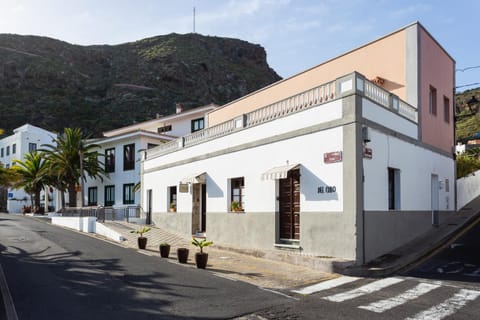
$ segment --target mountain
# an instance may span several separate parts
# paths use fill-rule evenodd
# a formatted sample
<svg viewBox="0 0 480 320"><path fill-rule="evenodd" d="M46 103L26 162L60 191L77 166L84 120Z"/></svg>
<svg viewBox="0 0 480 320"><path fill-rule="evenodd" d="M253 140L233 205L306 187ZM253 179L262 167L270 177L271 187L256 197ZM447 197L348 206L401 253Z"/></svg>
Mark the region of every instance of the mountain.
<svg viewBox="0 0 480 320"><path fill-rule="evenodd" d="M480 87L475 89L467 90L461 93L457 93L455 98L456 108L456 133L457 141L465 141L473 138L478 139L478 135L480 132ZM479 102L476 103L472 103L472 96Z"/></svg>
<svg viewBox="0 0 480 320"><path fill-rule="evenodd" d="M96 137L103 131L154 118L157 114L166 115L175 112L175 103L180 103L187 109L212 103L221 105L279 80L278 74L267 65L265 48L241 40L190 34L180 35L175 33L117 45L102 45L80 46L45 37L0 34L0 126L8 134L11 130L28 122L52 131L63 131L63 127L79 127Z"/></svg>

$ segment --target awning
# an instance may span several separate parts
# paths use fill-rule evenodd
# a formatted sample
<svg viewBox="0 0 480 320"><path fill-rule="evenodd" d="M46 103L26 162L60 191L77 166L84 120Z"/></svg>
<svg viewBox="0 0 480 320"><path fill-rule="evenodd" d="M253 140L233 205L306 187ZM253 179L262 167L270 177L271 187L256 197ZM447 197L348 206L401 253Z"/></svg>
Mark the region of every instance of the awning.
<svg viewBox="0 0 480 320"><path fill-rule="evenodd" d="M201 183L205 183L205 179L206 173L204 172L201 173L193 174L184 178L179 182L182 184L190 184Z"/></svg>
<svg viewBox="0 0 480 320"><path fill-rule="evenodd" d="M300 165L301 164L294 164L290 165L287 165L283 166L275 167L269 170L262 174L261 179L264 180L270 180L283 179L287 177L289 171L293 169L297 169Z"/></svg>

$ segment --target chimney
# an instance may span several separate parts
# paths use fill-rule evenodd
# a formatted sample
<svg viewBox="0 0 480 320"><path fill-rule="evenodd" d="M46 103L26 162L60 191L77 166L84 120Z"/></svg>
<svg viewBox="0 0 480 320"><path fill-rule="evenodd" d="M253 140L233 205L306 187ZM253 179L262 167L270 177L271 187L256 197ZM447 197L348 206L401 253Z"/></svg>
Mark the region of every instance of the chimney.
<svg viewBox="0 0 480 320"><path fill-rule="evenodd" d="M183 107L182 104L178 103L176 103L176 112L177 114L182 112L183 111Z"/></svg>

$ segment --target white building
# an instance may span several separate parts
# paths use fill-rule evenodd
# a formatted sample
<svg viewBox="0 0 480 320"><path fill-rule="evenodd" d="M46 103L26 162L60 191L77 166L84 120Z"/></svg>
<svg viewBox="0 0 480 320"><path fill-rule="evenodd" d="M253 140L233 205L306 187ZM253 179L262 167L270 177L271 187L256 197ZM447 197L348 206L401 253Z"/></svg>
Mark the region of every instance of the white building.
<svg viewBox="0 0 480 320"><path fill-rule="evenodd" d="M7 168L12 167L14 159L24 161L24 154L40 149L42 144L52 144L52 140L56 139L56 134L30 124L26 124L13 130L13 134L0 140L0 162ZM8 212L21 212L22 206L31 204L30 196L21 189L13 189L8 189L7 204L7 208ZM55 197L54 193L49 187L48 191L47 206L51 208L49 209L54 211ZM45 207L45 191L41 195L42 199L41 204Z"/></svg>
<svg viewBox="0 0 480 320"><path fill-rule="evenodd" d="M140 182L140 152L176 139L180 136L203 129L205 124L205 114L214 109L214 105L206 106L183 111L181 106L177 106L177 113L109 131L104 133L104 137L92 142L101 146L100 152L106 156L102 159L108 176L103 179L87 179L85 186L84 203L89 206L102 206L123 209L128 207L135 210L139 208L140 201L139 192L133 192L134 186Z"/></svg>
<svg viewBox="0 0 480 320"><path fill-rule="evenodd" d="M146 151L143 163L142 194L143 207L152 212L152 219L155 224L186 235L202 233L215 242L225 245L253 249L285 249L300 253L341 258L360 264L379 256L424 233L455 210L455 176L453 114L453 94L455 62L418 22L310 69L227 104L209 113L207 119L207 128Z"/></svg>

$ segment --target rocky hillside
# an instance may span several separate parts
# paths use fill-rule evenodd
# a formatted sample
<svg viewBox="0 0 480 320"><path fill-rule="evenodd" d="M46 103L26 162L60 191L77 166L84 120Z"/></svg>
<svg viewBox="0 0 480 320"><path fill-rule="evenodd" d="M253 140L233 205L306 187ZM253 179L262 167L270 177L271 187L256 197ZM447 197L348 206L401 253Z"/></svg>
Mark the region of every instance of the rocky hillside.
<svg viewBox="0 0 480 320"><path fill-rule="evenodd" d="M81 46L43 37L0 34L0 126L9 134L11 130L27 122L54 131L62 131L63 127L79 127L96 136L103 131L152 118L157 114L173 114L177 102L182 103L186 109L211 103L222 104L279 80L279 76L267 64L265 51L261 46L235 39L203 36L198 34L171 34L113 46Z"/></svg>

